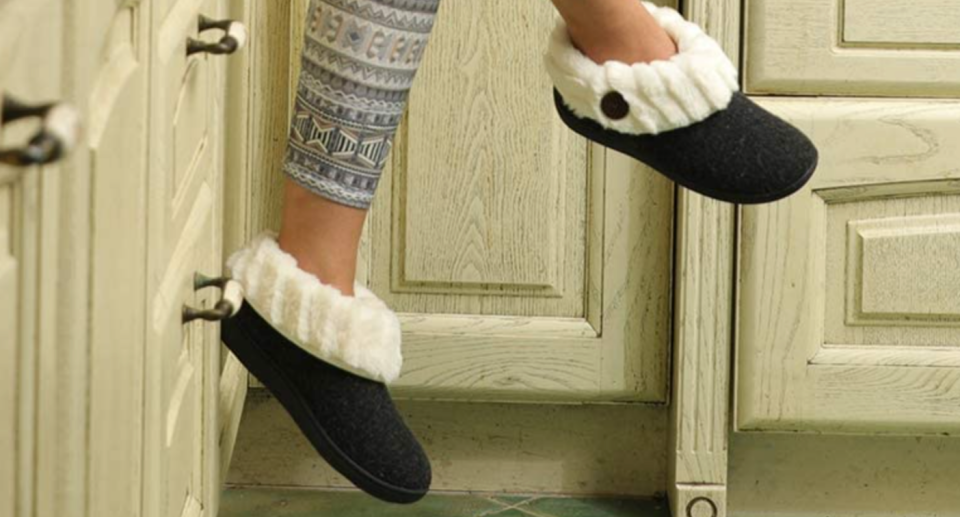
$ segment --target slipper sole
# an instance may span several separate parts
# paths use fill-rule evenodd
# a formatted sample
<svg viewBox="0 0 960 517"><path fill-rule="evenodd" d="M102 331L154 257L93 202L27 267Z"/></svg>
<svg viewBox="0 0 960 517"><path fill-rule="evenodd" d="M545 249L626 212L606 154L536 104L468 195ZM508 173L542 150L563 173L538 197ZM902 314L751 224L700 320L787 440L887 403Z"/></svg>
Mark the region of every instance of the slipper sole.
<svg viewBox="0 0 960 517"><path fill-rule="evenodd" d="M384 501L401 504L409 504L420 501L428 492L412 490L392 485L376 477L355 463L331 440L304 399L294 387L293 383L265 350L256 344L263 340L263 336L251 335L257 332L243 324L249 318L256 318L268 325L247 303L234 318L224 322L222 340L227 347L256 378L265 385L287 411L320 455L336 470L365 492ZM273 339L287 341L278 332Z"/></svg>

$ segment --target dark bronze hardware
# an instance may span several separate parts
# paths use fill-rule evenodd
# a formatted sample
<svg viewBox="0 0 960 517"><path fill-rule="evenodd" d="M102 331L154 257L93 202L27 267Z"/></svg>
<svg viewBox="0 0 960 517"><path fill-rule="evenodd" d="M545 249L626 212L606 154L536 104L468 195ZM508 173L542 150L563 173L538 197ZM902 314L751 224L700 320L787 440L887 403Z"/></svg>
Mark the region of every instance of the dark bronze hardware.
<svg viewBox="0 0 960 517"><path fill-rule="evenodd" d="M2 120L4 124L24 119L33 118L41 119L42 123L40 130L23 147L4 149L0 149L0 163L17 166L47 165L59 160L71 150L78 139L79 127L79 116L76 110L69 105L61 103L53 103L37 105L28 105L10 97L4 97L3 102L3 111Z"/></svg>
<svg viewBox="0 0 960 517"><path fill-rule="evenodd" d="M222 30L225 34L219 42L209 43L190 37L187 42L187 56L201 53L220 55L230 55L243 48L247 40L247 29L242 23L232 20L213 20L201 15L199 25L199 32L202 33L216 29Z"/></svg>
<svg viewBox="0 0 960 517"><path fill-rule="evenodd" d="M211 278L196 272L194 279L194 290L198 291L206 288L215 287L220 289L222 293L221 298L211 309L198 309L184 305L182 320L184 324L197 320L202 320L216 322L225 320L234 316L240 310L243 300L243 291L239 283L234 280L225 277Z"/></svg>

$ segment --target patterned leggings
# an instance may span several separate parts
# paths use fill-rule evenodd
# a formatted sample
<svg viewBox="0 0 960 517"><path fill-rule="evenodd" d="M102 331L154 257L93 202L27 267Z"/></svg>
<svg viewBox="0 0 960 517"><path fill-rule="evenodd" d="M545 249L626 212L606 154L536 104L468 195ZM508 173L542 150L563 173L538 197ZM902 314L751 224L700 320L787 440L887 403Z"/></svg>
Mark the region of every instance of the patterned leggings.
<svg viewBox="0 0 960 517"><path fill-rule="evenodd" d="M370 206L383 169L392 147L393 137L403 115L408 95L428 41L440 0L310 0L301 71L284 172L295 182L320 196L343 205L364 209Z"/></svg>

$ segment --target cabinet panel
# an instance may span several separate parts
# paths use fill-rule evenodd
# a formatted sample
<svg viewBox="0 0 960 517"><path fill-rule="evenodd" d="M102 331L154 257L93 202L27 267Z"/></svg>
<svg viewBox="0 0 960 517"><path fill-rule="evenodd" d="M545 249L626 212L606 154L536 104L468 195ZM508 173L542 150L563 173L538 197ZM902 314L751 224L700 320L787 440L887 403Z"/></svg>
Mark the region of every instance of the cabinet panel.
<svg viewBox="0 0 960 517"><path fill-rule="evenodd" d="M503 1L467 3L444 7L411 99L404 132L397 139L392 171L393 239L389 244L395 255L390 279L391 299L400 311L532 316L584 317L588 143L565 128L556 116L550 97L542 93L551 91L549 78L539 71L546 38L554 23L555 13L548 6L522 7L523 16L503 17ZM513 41L508 51L500 45L505 38Z"/></svg>
<svg viewBox="0 0 960 517"><path fill-rule="evenodd" d="M1 366L0 397L0 452L4 465L0 470L1 513L15 517L36 515L46 505L40 490L55 473L37 461L52 450L50 441L44 441L51 418L41 410L42 400L54 378L41 375L43 354L50 354L52 344L57 278L51 265L56 264L57 250L55 243L57 211L56 201L59 167L0 167L0 307L0 356ZM59 99L61 95L60 79L62 14L59 4L51 0L6 0L0 7L0 90L27 103L38 103ZM0 143L4 148L23 146L37 129L36 121L21 121L3 127Z"/></svg>
<svg viewBox="0 0 960 517"><path fill-rule="evenodd" d="M955 166L960 157L960 102L862 101L855 102L779 101L767 104L805 129L822 150L822 165L810 186L794 197L772 205L743 208L740 277L738 425L741 430L767 430L960 434L960 306L956 301L960 247L960 173Z"/></svg>
<svg viewBox="0 0 960 517"><path fill-rule="evenodd" d="M916 0L910 3L908 7L896 0L844 0L843 5L843 41L850 44L868 46L901 46L911 48L937 48L944 47L953 48L960 47L960 35L956 29L960 23L960 10L952 0Z"/></svg>
<svg viewBox="0 0 960 517"><path fill-rule="evenodd" d="M213 39L222 36L215 31L203 35L197 34L200 15L217 18L223 14L221 1L174 0L154 3L152 28L155 39L151 59L153 69L150 120L151 137L147 207L147 343L146 493L148 517L214 517L219 493L217 408L220 364L217 325L198 321L185 326L182 322L183 306L212 307L218 292L195 292L194 275L198 273L214 276L221 272L222 130L225 57L203 54L187 55L187 38Z"/></svg>
<svg viewBox="0 0 960 517"><path fill-rule="evenodd" d="M550 84L542 66L542 53L555 15L549 4L497 1L441 3L439 17L388 166L382 178L361 249L358 277L399 312L404 332L405 369L397 391L403 396L481 400L628 401L665 402L670 326L674 186L670 182L622 155L592 146L563 127L553 110ZM257 21L271 36L252 40L255 64L251 84L262 103L250 103L250 161L244 186L248 198L233 203L250 207L243 221L252 232L278 224L281 177L276 166L286 143L275 136L289 123L289 97L298 71L306 0L255 7ZM276 71L274 56L288 57L293 72ZM509 48L496 44L508 37Z"/></svg>
<svg viewBox="0 0 960 517"><path fill-rule="evenodd" d="M12 254L11 241L12 219L11 193L9 188L0 187L0 456L6 459L0 463L0 514L14 516L16 500L15 495L17 464L14 460L17 456L17 427L16 402L18 378L17 374L18 316L19 311L18 296L18 264Z"/></svg>
<svg viewBox="0 0 960 517"><path fill-rule="evenodd" d="M372 288L400 313L404 328L406 367L400 386L406 395L504 399L665 401L669 327L673 185L624 157L595 146L566 129L556 115L550 94L552 86L542 67L542 57L556 14L549 4L498 1L443 4L409 104L409 113L395 143L393 159L375 203L367 258ZM508 50L498 43L506 39L512 41Z"/></svg>
<svg viewBox="0 0 960 517"><path fill-rule="evenodd" d="M91 186L91 329L89 415L89 477L99 481L92 486L90 497L91 512L100 515L139 515L141 504L143 430L144 298L145 225L147 84L146 23L148 13L140 2L122 8L91 1L82 33L89 38L90 48L98 48L100 68L92 74L86 113L86 144L89 150L89 176L94 179Z"/></svg>
<svg viewBox="0 0 960 517"><path fill-rule="evenodd" d="M908 5L892 0L757 0L746 3L746 87L751 93L920 97L954 97L960 86L960 37L955 29L960 19L960 13L952 0L921 0Z"/></svg>

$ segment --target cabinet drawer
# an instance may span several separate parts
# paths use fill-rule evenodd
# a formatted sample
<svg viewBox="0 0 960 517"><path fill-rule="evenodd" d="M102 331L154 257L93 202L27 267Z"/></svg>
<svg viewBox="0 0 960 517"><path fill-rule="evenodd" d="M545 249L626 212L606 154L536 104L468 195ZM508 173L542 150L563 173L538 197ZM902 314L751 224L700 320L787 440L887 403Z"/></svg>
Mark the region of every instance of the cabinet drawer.
<svg viewBox="0 0 960 517"><path fill-rule="evenodd" d="M859 100L778 100L767 105L805 129L821 150L821 169L807 188L784 202L743 208L738 300L738 426L739 430L923 434L960 434L960 306L956 297L960 285L960 179L955 163L960 159L960 106L958 102Z"/></svg>
<svg viewBox="0 0 960 517"><path fill-rule="evenodd" d="M895 0L753 0L746 3L746 90L758 94L838 95L917 97L957 97L960 88L960 10L955 0L917 0L908 4Z"/></svg>
<svg viewBox="0 0 960 517"><path fill-rule="evenodd" d="M205 54L187 55L187 40L201 38L198 27L200 15L215 15L215 2L180 1L175 3L160 27L158 74L161 91L157 97L158 106L154 129L165 146L158 149L162 154L160 165L168 182L166 191L175 204L191 192L196 192L204 171L210 168L212 159L210 133L215 101L213 97L213 76L218 63ZM212 35L204 35L208 40Z"/></svg>

